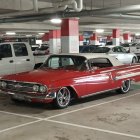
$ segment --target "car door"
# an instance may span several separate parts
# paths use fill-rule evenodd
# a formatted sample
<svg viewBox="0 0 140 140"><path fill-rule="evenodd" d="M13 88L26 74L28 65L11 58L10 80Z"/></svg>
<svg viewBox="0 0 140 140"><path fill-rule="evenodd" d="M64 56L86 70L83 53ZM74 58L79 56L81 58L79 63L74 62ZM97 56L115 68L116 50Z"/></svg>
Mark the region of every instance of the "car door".
<svg viewBox="0 0 140 140"><path fill-rule="evenodd" d="M26 45L25 43L14 43L13 45L15 56L15 61L14 59L16 68L16 73L29 71L33 69L33 63L32 58L31 58Z"/></svg>
<svg viewBox="0 0 140 140"><path fill-rule="evenodd" d="M108 60L110 59L104 58L95 58L90 60L89 61L90 68L91 70L89 72L89 76L86 77L86 81L88 93L89 94L101 92L113 89L115 88L114 83L112 81L112 72L111 74L110 70L112 66L112 63Z"/></svg>
<svg viewBox="0 0 140 140"><path fill-rule="evenodd" d="M128 63L128 61L131 61L127 59L129 58L127 54L129 53L127 53L122 51L121 47L115 47L110 50L113 51L108 54L117 58L117 59L123 63ZM124 49L124 48L123 47L123 49Z"/></svg>
<svg viewBox="0 0 140 140"><path fill-rule="evenodd" d="M15 65L14 58L11 46L10 44L1 44L0 47L0 76L3 75L7 75L16 73L15 72Z"/></svg>

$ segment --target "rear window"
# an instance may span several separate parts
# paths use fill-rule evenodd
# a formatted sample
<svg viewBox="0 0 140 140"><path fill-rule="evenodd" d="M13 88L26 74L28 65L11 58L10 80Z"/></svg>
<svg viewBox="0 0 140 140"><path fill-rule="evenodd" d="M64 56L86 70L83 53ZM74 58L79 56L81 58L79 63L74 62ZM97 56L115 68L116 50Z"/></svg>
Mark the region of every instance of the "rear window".
<svg viewBox="0 0 140 140"><path fill-rule="evenodd" d="M93 67L105 68L103 67L112 67L113 66L109 59L105 58L94 58L89 60L90 65L91 69Z"/></svg>

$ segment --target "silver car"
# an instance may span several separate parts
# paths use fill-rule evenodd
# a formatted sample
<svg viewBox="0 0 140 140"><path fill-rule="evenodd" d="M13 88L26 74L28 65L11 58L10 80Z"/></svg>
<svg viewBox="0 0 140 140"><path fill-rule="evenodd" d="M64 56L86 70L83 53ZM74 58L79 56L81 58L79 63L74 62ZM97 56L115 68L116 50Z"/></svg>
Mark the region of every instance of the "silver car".
<svg viewBox="0 0 140 140"><path fill-rule="evenodd" d="M117 59L121 62L125 64L137 63L138 62L138 58L137 58L136 54L132 53L128 53L126 49L121 46L118 46L114 47L110 47L112 48L106 47L100 47L96 48L91 52L96 53L107 53L108 55L116 57L116 59Z"/></svg>
<svg viewBox="0 0 140 140"><path fill-rule="evenodd" d="M122 45L125 49L131 53L135 53L140 61L140 43L124 43L126 44L122 44Z"/></svg>

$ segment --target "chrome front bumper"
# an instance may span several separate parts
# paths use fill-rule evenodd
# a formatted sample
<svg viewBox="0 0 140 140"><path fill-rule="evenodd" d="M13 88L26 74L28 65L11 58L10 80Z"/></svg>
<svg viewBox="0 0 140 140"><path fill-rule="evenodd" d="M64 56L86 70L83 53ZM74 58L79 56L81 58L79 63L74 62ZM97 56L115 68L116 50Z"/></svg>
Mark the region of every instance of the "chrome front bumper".
<svg viewBox="0 0 140 140"><path fill-rule="evenodd" d="M56 92L52 92L51 94L51 92L46 95L47 94L37 95L30 95L32 94L28 95L30 94L19 93L9 92L10 91L7 92L1 91L2 94L8 95L15 99L20 100L28 101L31 102L33 100L37 100L42 101L40 100L44 101L43 100L55 99L56 97Z"/></svg>

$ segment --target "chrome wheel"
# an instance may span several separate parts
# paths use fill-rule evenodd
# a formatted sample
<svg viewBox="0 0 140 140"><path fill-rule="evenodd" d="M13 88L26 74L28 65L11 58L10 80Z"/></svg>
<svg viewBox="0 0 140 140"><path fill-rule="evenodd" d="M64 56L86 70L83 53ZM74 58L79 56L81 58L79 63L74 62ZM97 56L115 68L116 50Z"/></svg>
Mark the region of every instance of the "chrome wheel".
<svg viewBox="0 0 140 140"><path fill-rule="evenodd" d="M70 91L65 87L61 88L57 93L57 94L55 102L57 107L60 108L65 108L69 105L71 97L70 95Z"/></svg>
<svg viewBox="0 0 140 140"><path fill-rule="evenodd" d="M122 86L121 87L118 91L120 93L127 93L130 89L131 85L131 81L130 80L126 80L122 82Z"/></svg>

